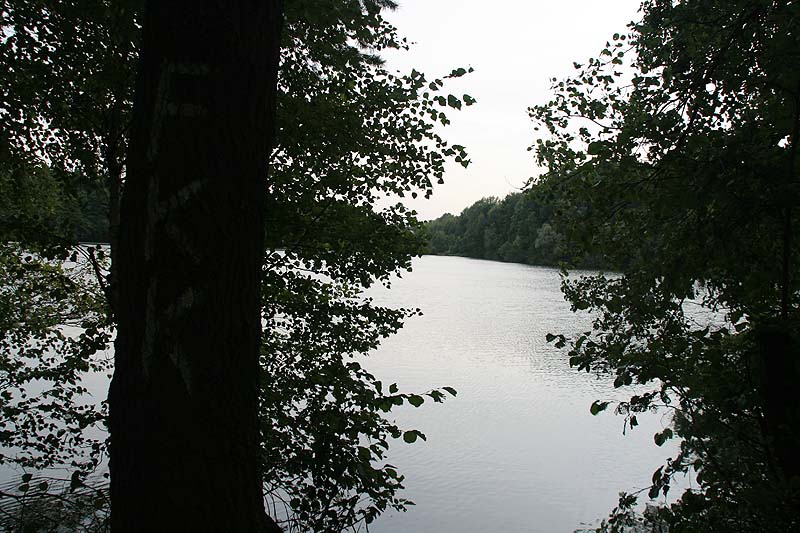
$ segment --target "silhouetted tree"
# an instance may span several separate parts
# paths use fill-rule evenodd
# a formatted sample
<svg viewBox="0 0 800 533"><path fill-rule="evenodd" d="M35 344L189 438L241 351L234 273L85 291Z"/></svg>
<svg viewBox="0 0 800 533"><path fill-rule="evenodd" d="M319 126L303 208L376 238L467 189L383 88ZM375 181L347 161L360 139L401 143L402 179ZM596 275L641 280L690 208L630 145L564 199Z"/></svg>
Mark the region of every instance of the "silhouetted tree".
<svg viewBox="0 0 800 533"><path fill-rule="evenodd" d="M469 164L464 146L448 144L435 124L447 125L449 113L475 101L446 93L448 80L469 73L463 68L433 79L414 69L406 75L389 73L379 54L388 49L405 49L408 45L383 15L396 4L389 0L293 0L285 4L276 116L277 139L270 158L264 267L262 271L261 422L261 473L266 499L286 503L281 525L297 530L340 531L374 519L387 509L404 509L402 474L384 460L392 438L410 442L423 435L412 429L401 430L388 416L389 410L406 401L418 406L424 397L385 386L350 357L370 353L384 337L398 330L415 309L389 309L353 297L358 291L411 267L410 259L423 245L416 214L399 203L376 211L375 200L388 194L429 196L449 160ZM0 430L15 452L0 456L0 462L37 470L59 465L67 470L68 484L84 482L105 494L104 482L91 474L106 456L101 395L86 399L85 373L109 374L112 367L106 354L117 324L111 311L117 267L115 230L116 192L127 174L125 164L143 9L140 0L63 0L32 3L25 0L3 0L0 21L5 37L0 43L0 134L7 143L0 143L0 311ZM80 246L74 238L88 233L109 233L111 248ZM32 381L47 392L35 397L25 394ZM50 484L47 492L60 498L60 484ZM441 402L442 392L433 390L425 397ZM18 486L37 486L39 474ZM106 207L110 223L97 223Z"/></svg>
<svg viewBox="0 0 800 533"><path fill-rule="evenodd" d="M554 100L529 112L551 135L537 141L538 163L549 168L536 187L550 190L570 242L622 266L618 275L566 280L564 293L575 309L594 312L593 328L569 340L562 336L549 337L560 346L569 346L570 363L583 371L613 373L615 386L640 385L628 400L615 405L632 428L641 413L666 405L673 424L653 436L658 446L674 436L681 439L680 452L654 473L649 497L667 494L673 475L692 471L698 483L661 514L673 531L797 531L800 526L800 412L797 407L800 377L800 248L797 241L800 123L800 4L770 0L645 0L642 5L642 20L611 39L598 56L576 66L575 76L554 82ZM613 531L623 531L636 495L624 495L609 524ZM596 414L612 404L600 400L591 407Z"/></svg>
<svg viewBox="0 0 800 533"><path fill-rule="evenodd" d="M260 282L263 257L267 164L273 137L281 7L279 0L254 3L205 0L148 3L143 19L143 36L121 213L115 369L110 391L112 531L274 531L279 530L264 512L259 461L258 383L261 328Z"/></svg>

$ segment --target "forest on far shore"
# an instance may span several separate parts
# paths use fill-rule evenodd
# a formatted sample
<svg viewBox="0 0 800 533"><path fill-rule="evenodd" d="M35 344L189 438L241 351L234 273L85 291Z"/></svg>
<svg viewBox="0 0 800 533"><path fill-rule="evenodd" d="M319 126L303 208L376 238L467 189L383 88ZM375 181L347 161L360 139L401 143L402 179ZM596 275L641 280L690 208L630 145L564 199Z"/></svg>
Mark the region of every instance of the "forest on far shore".
<svg viewBox="0 0 800 533"><path fill-rule="evenodd" d="M467 207L458 215L447 213L438 218L424 223L428 236L428 246L425 253L436 255L449 255L543 266L558 266L562 264L587 268L598 268L605 265L598 257L575 254L576 247L569 246L563 221L558 217L552 200L545 199L535 187L529 191L511 193L502 199L495 197L484 198Z"/></svg>

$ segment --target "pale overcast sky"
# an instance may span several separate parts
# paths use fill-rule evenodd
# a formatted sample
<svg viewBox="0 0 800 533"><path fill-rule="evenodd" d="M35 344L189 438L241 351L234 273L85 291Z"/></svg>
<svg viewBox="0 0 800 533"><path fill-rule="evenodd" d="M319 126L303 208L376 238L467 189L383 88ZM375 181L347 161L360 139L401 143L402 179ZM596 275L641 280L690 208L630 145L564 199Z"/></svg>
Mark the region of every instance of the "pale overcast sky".
<svg viewBox="0 0 800 533"><path fill-rule="evenodd" d="M459 95L466 93L476 98L478 103L459 112L449 112L452 125L442 129L443 136L452 143L466 145L473 163L465 170L458 164L448 167L444 185L437 186L431 200L408 200L406 204L417 210L421 219L435 218L446 212L456 213L484 196L502 197L522 186L528 178L539 173L527 148L535 142L535 133L526 111L527 107L548 101L550 97L550 78L567 76L573 72L573 61L582 62L597 55L614 33L625 31L627 23L638 18L639 0L401 0L400 8L386 16L413 45L411 51L386 54L388 69L406 72L413 68L425 73L429 79L448 74L453 68L473 66L475 72L445 86L448 91Z"/></svg>

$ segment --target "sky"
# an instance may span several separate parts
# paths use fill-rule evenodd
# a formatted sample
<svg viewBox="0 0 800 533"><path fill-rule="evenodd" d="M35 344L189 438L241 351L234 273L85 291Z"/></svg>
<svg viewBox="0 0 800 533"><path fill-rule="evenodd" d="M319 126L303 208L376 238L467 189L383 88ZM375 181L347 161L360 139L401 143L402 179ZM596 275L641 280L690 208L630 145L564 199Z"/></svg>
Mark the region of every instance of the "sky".
<svg viewBox="0 0 800 533"><path fill-rule="evenodd" d="M551 78L562 78L574 73L573 62L584 62L590 57L596 57L613 34L624 32L628 23L638 17L640 0L444 0L399 0L400 8L385 15L412 44L411 50L385 53L388 70L406 73L415 68L431 79L442 76L459 67L474 67L473 73L445 85L446 91L459 95L466 93L477 99L477 104L447 114L453 124L441 130L443 137L451 143L466 145L473 163L466 169L455 163L447 167L444 185L437 185L432 199L404 200L424 220L435 218L447 212L455 214L483 197L504 195L521 189L529 178L539 174L532 152L526 150L537 138L527 112L528 107L549 101Z"/></svg>

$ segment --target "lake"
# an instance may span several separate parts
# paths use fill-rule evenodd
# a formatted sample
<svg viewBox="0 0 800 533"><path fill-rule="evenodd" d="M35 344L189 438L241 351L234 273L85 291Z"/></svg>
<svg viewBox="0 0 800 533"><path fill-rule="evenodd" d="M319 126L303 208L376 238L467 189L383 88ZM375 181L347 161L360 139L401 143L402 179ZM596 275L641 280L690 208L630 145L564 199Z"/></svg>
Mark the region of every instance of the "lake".
<svg viewBox="0 0 800 533"><path fill-rule="evenodd" d="M411 318L399 334L385 340L380 349L365 360L363 364L385 383L397 382L402 392L425 392L435 387L452 386L458 390L458 396L438 405L429 400L418 409L401 407L391 414L406 429L415 428L425 432L427 440L408 445L398 440L390 451L389 461L405 474L407 491L400 495L417 502L407 513L388 512L369 527L372 533L463 533L495 531L507 533L568 533L595 524L616 505L618 492L647 487L653 471L678 447L674 441L658 449L651 436L670 421L659 415L639 416L640 426L622 436L623 420L607 412L593 418L588 409L594 399L624 398L624 391L614 390L610 380L570 369L565 354L545 342L547 332L577 332L589 327L589 316L572 314L560 291L560 276L555 269L452 257L428 256L414 260L414 271L393 282L391 290L378 287L369 291L376 303L392 307L421 307L425 316ZM86 383L98 399L105 396L107 377L98 374ZM14 471L0 466L0 482L10 481Z"/></svg>
<svg viewBox="0 0 800 533"><path fill-rule="evenodd" d="M404 496L417 503L405 513L388 512L369 527L373 533L440 533L444 532L569 533L603 519L617 503L618 493L648 486L653 471L670 455L675 456L678 443L672 442L660 448L653 443L653 433L670 422L660 414L640 417L640 426L623 436L623 419L608 412L592 417L588 408L594 399L625 398L625 391L615 390L608 379L570 369L566 354L545 342L547 332L575 332L591 326L587 315L574 315L560 293L560 276L556 269L452 257L425 256L414 261L414 271L393 282L391 291L380 288L369 291L378 305L420 307L425 316L410 319L399 334L389 339L363 364L385 383L397 382L402 392L424 392L434 387L451 386L458 390L458 396L438 405L429 400L418 409L403 407L392 414L402 427L420 429L428 438L410 445L397 441L388 458L406 476Z"/></svg>

